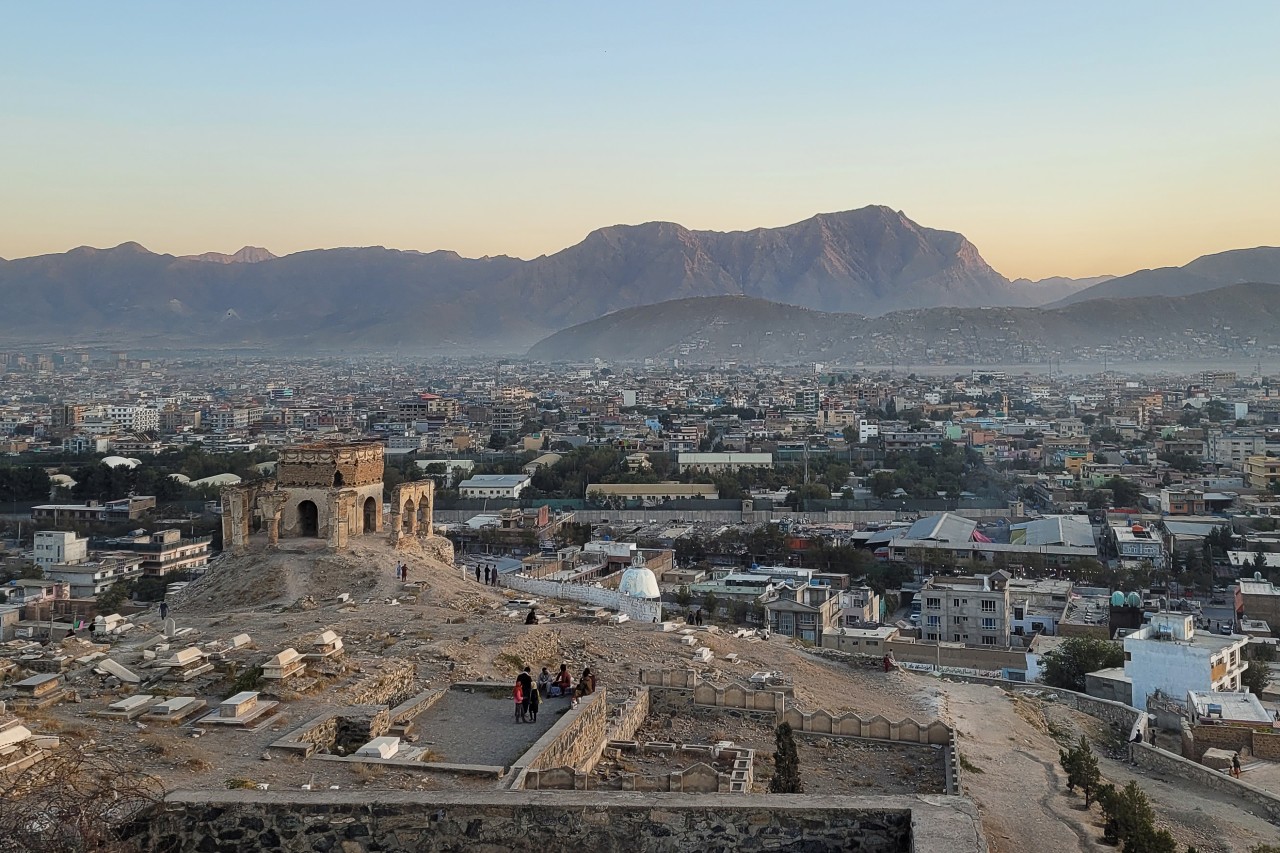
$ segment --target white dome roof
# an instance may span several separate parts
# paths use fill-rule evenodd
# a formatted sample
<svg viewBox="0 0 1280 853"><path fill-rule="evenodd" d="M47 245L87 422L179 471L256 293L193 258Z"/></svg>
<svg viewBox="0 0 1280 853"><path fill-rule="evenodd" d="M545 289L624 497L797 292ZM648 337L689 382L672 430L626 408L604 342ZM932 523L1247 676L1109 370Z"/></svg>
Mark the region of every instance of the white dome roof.
<svg viewBox="0 0 1280 853"><path fill-rule="evenodd" d="M130 458L112 455L104 457L101 461L104 465L114 468L121 466L126 466L130 468L134 468L141 464L140 460L134 458Z"/></svg>
<svg viewBox="0 0 1280 853"><path fill-rule="evenodd" d="M632 566L623 572L619 585L619 590L622 594L645 599L655 599L661 597L656 577L653 571L643 566Z"/></svg>
<svg viewBox="0 0 1280 853"><path fill-rule="evenodd" d="M198 487L211 485L216 486L233 485L242 482L241 478L237 475L229 473L225 473L203 478L189 482L189 485Z"/></svg>

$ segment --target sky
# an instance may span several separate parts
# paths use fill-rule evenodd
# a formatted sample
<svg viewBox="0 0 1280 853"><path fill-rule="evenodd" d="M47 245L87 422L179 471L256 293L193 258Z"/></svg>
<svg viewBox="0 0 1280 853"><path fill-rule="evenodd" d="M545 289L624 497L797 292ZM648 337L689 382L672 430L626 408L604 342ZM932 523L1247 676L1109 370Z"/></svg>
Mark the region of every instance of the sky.
<svg viewBox="0 0 1280 853"><path fill-rule="evenodd" d="M661 220L714 231L784 225L823 212L886 204L925 226L963 232L995 268L1009 277L1085 276L1184 263L1203 253L1280 243L1280 3L719 2L571 3L79 2L4 3L0 38L0 257L10 258L137 241L154 251L182 254L263 246L279 254L320 247L370 245L530 258L578 243L594 227Z"/></svg>

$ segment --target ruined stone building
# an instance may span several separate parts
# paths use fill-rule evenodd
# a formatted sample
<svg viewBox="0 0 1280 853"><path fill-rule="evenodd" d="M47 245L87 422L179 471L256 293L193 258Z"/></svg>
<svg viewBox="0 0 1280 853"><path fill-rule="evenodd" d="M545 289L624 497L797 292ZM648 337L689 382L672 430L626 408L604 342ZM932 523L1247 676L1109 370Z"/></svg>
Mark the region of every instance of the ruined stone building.
<svg viewBox="0 0 1280 853"><path fill-rule="evenodd" d="M224 547L243 551L255 531L266 530L268 545L274 546L282 538L320 538L336 549L345 547L350 537L385 532L383 498L384 447L378 443L306 444L281 450L273 478L227 486L222 492ZM391 504L391 539L396 542L409 535L431 536L435 484L428 480L400 485L393 492Z"/></svg>

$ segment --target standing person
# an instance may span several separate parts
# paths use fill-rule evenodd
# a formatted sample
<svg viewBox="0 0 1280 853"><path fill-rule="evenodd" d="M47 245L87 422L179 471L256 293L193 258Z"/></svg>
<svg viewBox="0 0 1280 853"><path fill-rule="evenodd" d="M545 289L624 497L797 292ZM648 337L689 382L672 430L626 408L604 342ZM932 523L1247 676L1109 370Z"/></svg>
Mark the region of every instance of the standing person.
<svg viewBox="0 0 1280 853"><path fill-rule="evenodd" d="M1240 778L1241 769L1240 754L1237 750L1232 757L1231 768L1231 776L1238 779Z"/></svg>
<svg viewBox="0 0 1280 853"><path fill-rule="evenodd" d="M525 666L523 670L517 677L517 682L522 691L522 702L520 718L521 722L528 721L527 716L529 712L533 689L533 680L531 675L529 666Z"/></svg>
<svg viewBox="0 0 1280 853"><path fill-rule="evenodd" d="M483 570L484 574L484 584L488 586L489 580L489 571L487 565L485 565ZM477 563L476 570L476 579L479 583L481 579L481 566Z"/></svg>
<svg viewBox="0 0 1280 853"><path fill-rule="evenodd" d="M162 600L159 605L159 613L162 620L168 617L169 606L167 601Z"/></svg>
<svg viewBox="0 0 1280 853"><path fill-rule="evenodd" d="M525 699L522 688L521 682L517 679L513 688L513 697L515 705L515 722L524 722L524 703Z"/></svg>
<svg viewBox="0 0 1280 853"><path fill-rule="evenodd" d="M544 696L549 696L549 689L551 685L551 677L547 668L543 667L538 677L537 682L538 692Z"/></svg>
<svg viewBox="0 0 1280 853"><path fill-rule="evenodd" d="M541 695L539 690L535 689L529 693L529 700L527 704L529 713L529 722L533 723L537 723L537 716L541 701Z"/></svg>

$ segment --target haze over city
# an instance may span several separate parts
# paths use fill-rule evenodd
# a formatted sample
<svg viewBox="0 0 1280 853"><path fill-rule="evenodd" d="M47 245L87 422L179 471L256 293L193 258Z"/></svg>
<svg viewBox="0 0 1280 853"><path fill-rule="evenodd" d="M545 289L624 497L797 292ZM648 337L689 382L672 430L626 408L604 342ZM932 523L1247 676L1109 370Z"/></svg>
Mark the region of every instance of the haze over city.
<svg viewBox="0 0 1280 853"><path fill-rule="evenodd" d="M929 9L848 4L655 3L628 10L605 4L467 7L406 3L360 8L334 3L225 3L175 12L171 4L14 5L0 34L0 183L4 188L0 257L11 258L137 241L154 251L181 254L264 246L278 255L316 247L371 245L529 258L563 249L601 225L662 220L714 231L780 226L820 213L883 203L929 226L963 232L1005 277L1086 276L1185 263L1200 254L1280 242L1279 113L1272 107L1280 76L1273 54L1280 8L1267 2L1211 6L1132 3L939 5Z"/></svg>

